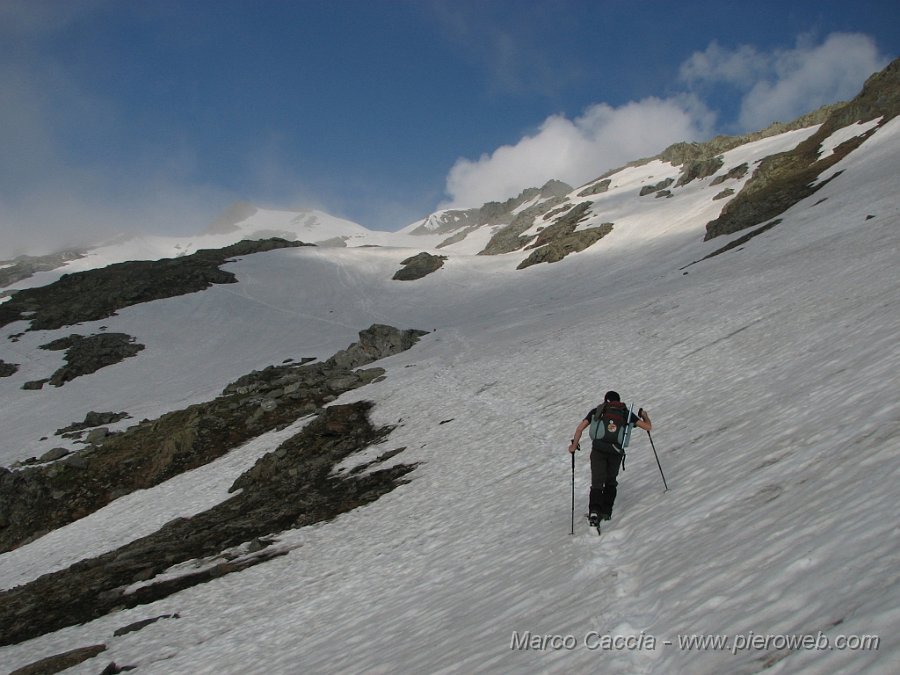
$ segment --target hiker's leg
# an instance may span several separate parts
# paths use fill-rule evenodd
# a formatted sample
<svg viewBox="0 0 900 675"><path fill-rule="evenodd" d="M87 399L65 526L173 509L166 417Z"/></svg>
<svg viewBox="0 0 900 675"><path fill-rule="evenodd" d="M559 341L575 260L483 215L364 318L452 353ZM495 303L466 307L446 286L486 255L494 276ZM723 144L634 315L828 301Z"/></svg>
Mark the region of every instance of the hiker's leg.
<svg viewBox="0 0 900 675"><path fill-rule="evenodd" d="M600 496L599 509L601 513L607 516L611 516L613 507L617 494L617 477L621 462L621 456L617 453L604 453L604 483Z"/></svg>
<svg viewBox="0 0 900 675"><path fill-rule="evenodd" d="M590 457L592 479L589 500L589 512L593 513L600 512L603 498L603 487L606 480L607 462L603 452L592 450Z"/></svg>

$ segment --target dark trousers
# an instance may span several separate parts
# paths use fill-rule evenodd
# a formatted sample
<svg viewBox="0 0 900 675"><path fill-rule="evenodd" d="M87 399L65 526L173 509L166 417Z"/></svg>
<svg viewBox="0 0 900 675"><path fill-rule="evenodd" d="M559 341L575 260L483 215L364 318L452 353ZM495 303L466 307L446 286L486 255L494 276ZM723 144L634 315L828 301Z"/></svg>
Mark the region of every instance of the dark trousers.
<svg viewBox="0 0 900 675"><path fill-rule="evenodd" d="M617 477L621 462L622 456L613 446L603 443L594 443L590 457L592 478L589 500L589 512L611 515L617 492Z"/></svg>

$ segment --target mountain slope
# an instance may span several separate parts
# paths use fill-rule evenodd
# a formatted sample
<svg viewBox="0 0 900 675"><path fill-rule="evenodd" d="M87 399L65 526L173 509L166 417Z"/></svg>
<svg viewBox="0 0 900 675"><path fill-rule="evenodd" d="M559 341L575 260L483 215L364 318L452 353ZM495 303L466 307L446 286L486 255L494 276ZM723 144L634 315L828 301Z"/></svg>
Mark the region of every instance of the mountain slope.
<svg viewBox="0 0 900 675"><path fill-rule="evenodd" d="M900 361L900 289L896 269L900 213L892 178L900 171L900 123L883 124L832 168L841 174L779 215L781 223L738 247L682 270L740 233L704 243L705 225L722 206L711 198L731 182L737 192L751 172L712 187L715 176L796 146L816 129L798 130L729 150L717 174L639 196L640 189L677 178L680 169L660 160L617 172L606 191L591 196L591 224L612 221L614 229L598 244L556 263L515 271L527 252L498 256L450 255L441 271L410 284L389 279L410 249L299 248L256 254L226 265L239 283L132 307L102 322L108 329L135 335L148 346L139 356L51 391L21 392L19 385L60 358L34 349L60 331L4 340L0 357L22 369L1 380L7 461L47 446L36 438L95 409L126 409L136 420L201 399L242 373L290 358L328 356L374 320L433 331L410 350L380 362L387 378L344 395L337 402L373 401L373 423L393 426L388 447L405 449L383 466L416 465L405 484L373 503L318 525L275 533L275 559L156 601L0 649L0 658L12 668L75 647L104 642L108 650L70 671L95 673L111 661L147 672L582 672L882 672L900 657L897 529L893 519L900 473L900 408L895 393ZM242 471L281 442L274 432L174 481L129 496L0 558L0 578L6 588L106 552L226 500L226 488ZM589 482L586 452L576 456L576 536L569 536L572 476L566 445L580 419L608 387L649 409L669 491L665 492L648 442L638 433L628 459L613 520L598 541L581 519ZM838 636L879 635L878 649L785 649L779 636L820 634L834 646ZM573 648L520 649L528 633L575 638ZM726 649L679 648L679 636L728 635ZM138 632L115 636L115 630L139 620L177 613ZM753 634L771 638L758 648L733 650L735 637ZM385 451L375 445L341 465L347 472ZM603 636L623 639L608 649L593 649Z"/></svg>

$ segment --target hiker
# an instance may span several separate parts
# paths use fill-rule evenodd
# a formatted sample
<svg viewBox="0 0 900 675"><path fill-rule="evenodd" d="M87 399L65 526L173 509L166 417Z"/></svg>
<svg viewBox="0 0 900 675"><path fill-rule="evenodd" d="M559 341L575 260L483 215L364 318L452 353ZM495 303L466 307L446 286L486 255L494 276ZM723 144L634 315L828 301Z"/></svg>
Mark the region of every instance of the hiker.
<svg viewBox="0 0 900 675"><path fill-rule="evenodd" d="M589 500L589 518L592 525L597 526L600 520L610 519L617 492L617 477L624 454L622 446L625 425L629 422L649 432L652 428L652 424L646 411L641 408L636 415L631 412L631 419L626 421L629 414L628 409L616 391L610 391L605 394L603 403L591 410L579 424L569 447L569 452L575 454L582 434L586 428L591 427L592 447L590 458L592 479ZM597 424L591 425L597 416Z"/></svg>

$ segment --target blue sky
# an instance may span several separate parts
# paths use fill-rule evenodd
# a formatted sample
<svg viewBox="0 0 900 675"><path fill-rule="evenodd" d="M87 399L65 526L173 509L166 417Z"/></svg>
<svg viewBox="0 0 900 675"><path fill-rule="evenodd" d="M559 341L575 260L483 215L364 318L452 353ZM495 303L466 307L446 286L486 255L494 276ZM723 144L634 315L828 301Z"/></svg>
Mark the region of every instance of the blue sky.
<svg viewBox="0 0 900 675"><path fill-rule="evenodd" d="M855 96L867 76L885 66L900 50L900 5L895 2L657 2L630 0L409 0L147 0L0 0L0 257L58 247L117 230L188 234L200 231L231 203L240 199L276 208L317 207L376 229L397 229L443 206L474 206L556 177L577 185L628 161L655 154L673 142L757 130L776 120L787 121L824 103Z"/></svg>

